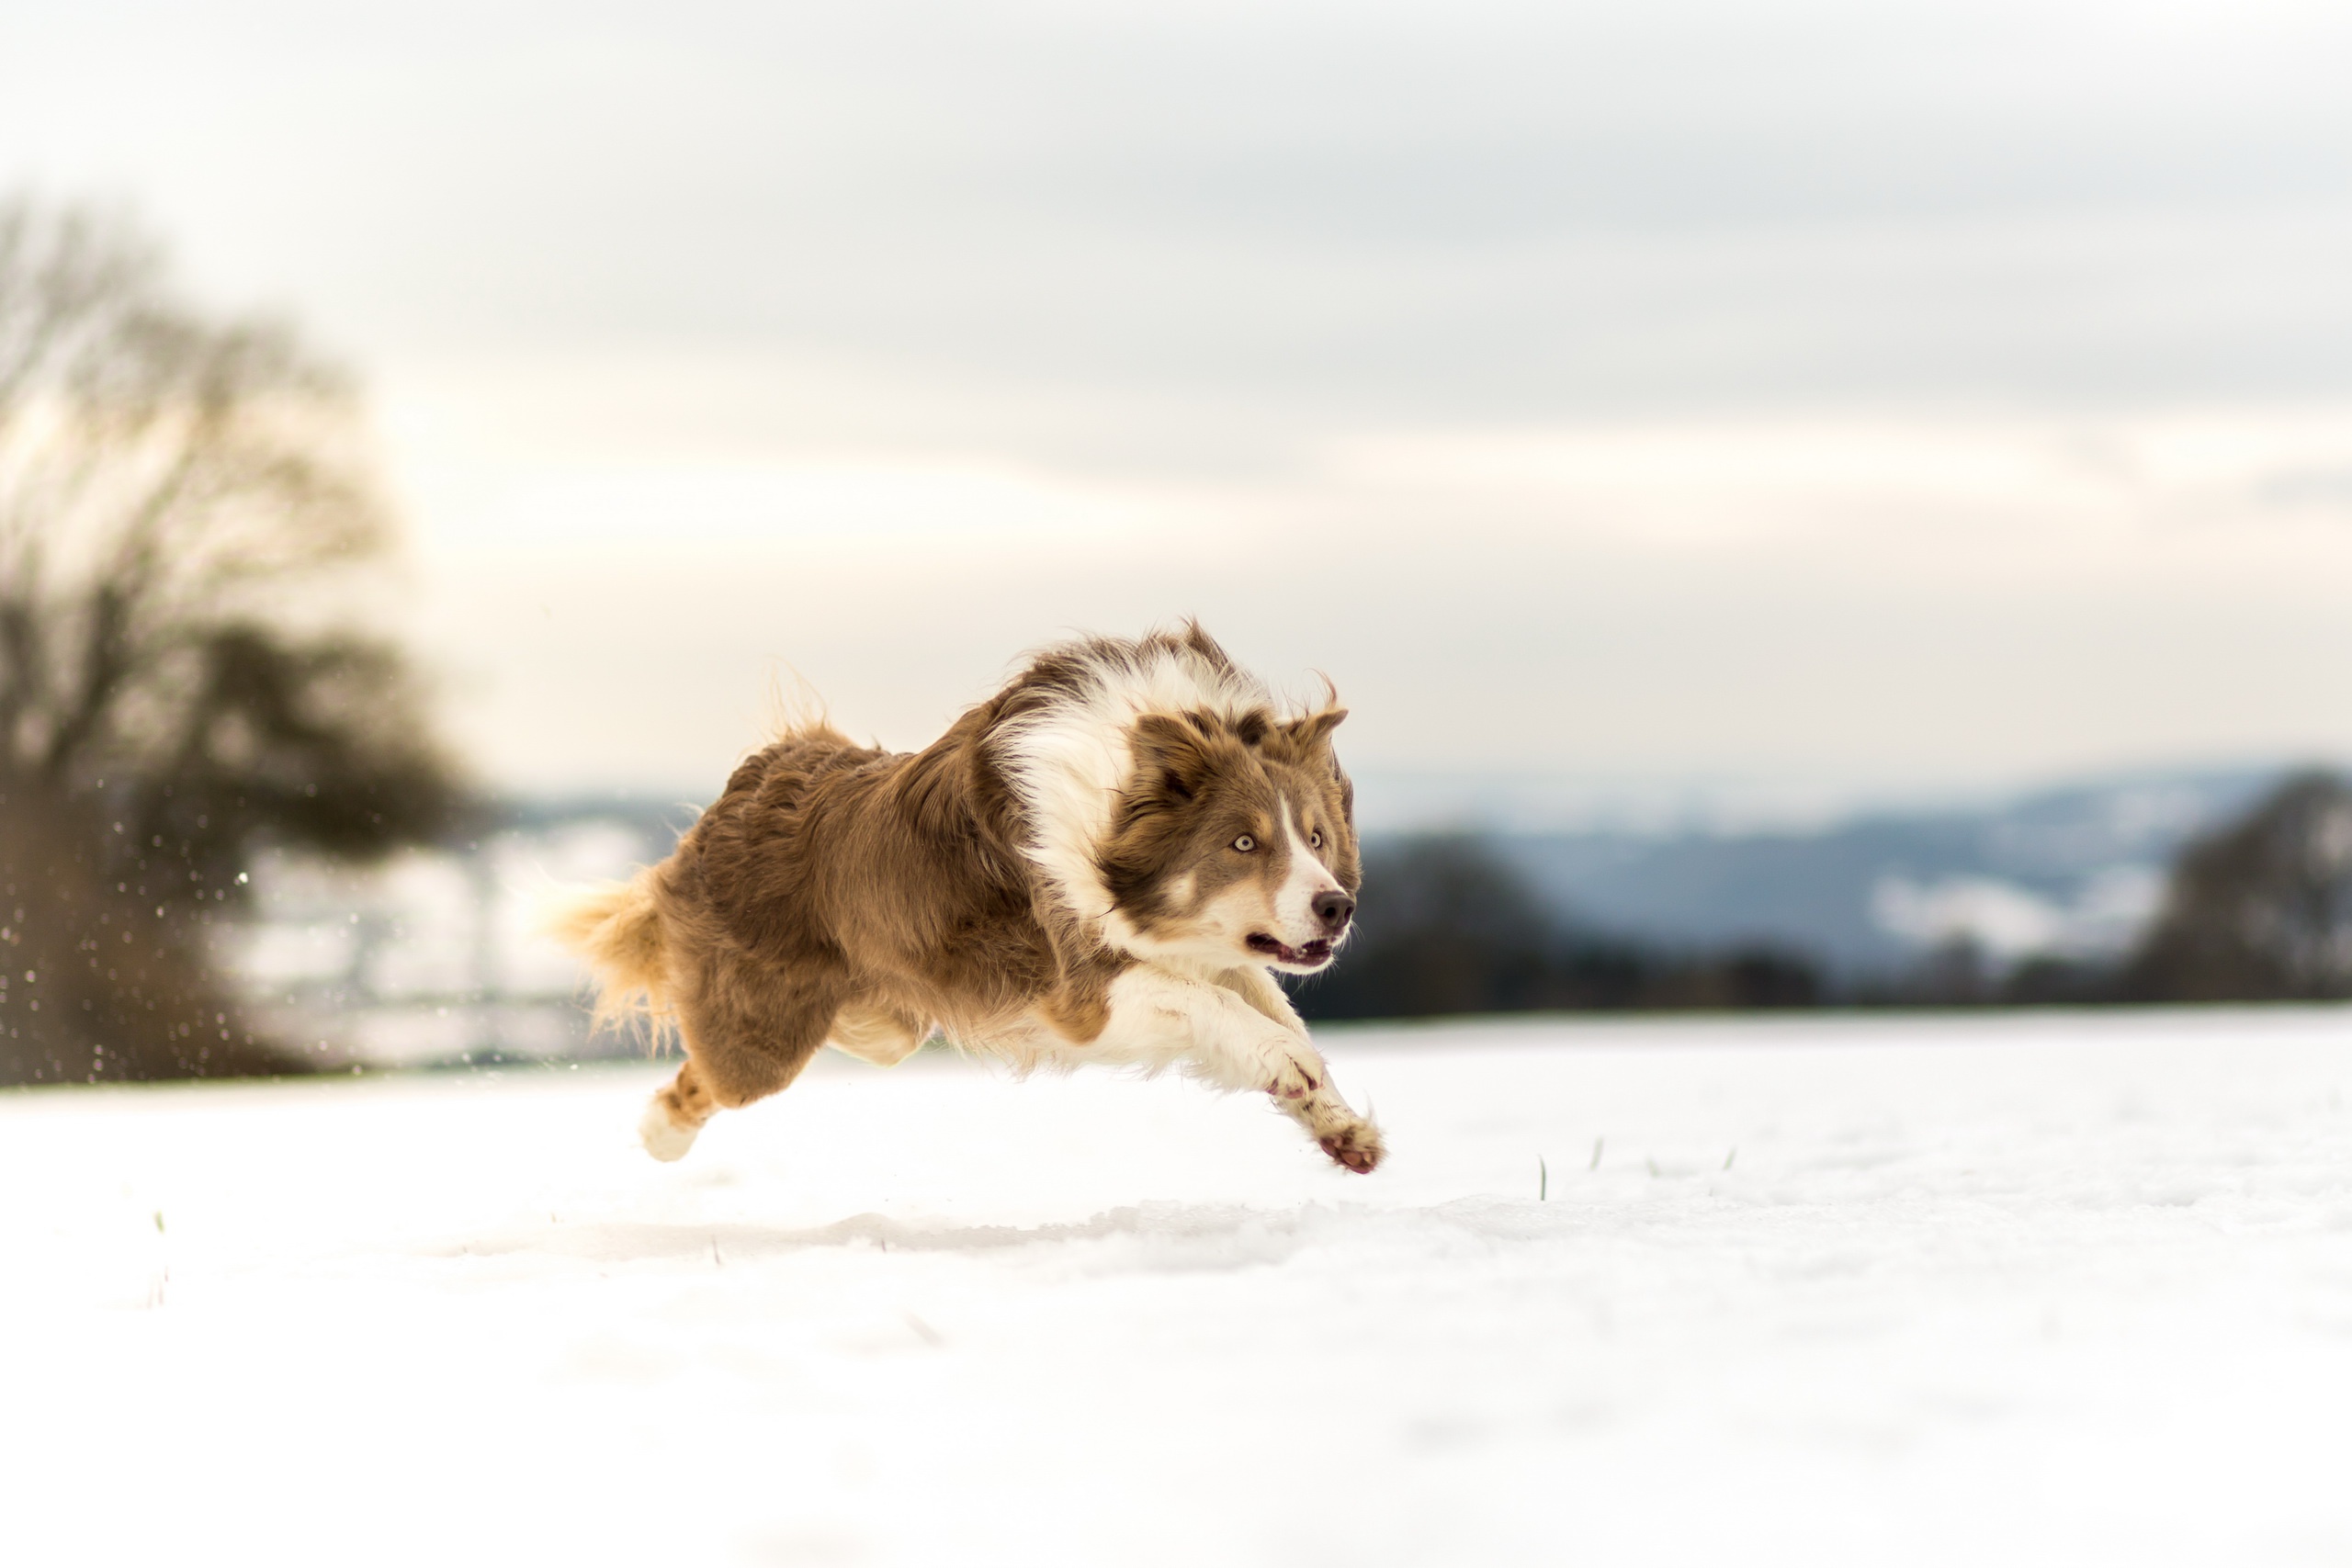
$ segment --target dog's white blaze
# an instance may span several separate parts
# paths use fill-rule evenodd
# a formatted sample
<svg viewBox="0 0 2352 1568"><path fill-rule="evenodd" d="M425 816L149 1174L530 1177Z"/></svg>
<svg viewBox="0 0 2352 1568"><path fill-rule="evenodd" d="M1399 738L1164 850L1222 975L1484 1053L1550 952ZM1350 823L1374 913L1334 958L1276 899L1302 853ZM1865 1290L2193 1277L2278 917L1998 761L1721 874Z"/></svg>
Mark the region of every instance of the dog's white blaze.
<svg viewBox="0 0 2352 1568"><path fill-rule="evenodd" d="M1288 945L1300 946L1324 936L1324 930L1311 905L1319 894L1345 890L1297 828L1288 798L1283 798L1280 807L1290 855L1289 872L1275 897L1275 916L1282 928L1278 937Z"/></svg>
<svg viewBox="0 0 2352 1568"><path fill-rule="evenodd" d="M1271 703L1269 694L1256 680L1236 668L1222 671L1188 649L1153 648L1137 667L1108 660L1094 666L1092 682L1081 691L999 731L998 756L1031 818L1033 836L1025 852L1061 901L1090 930L1116 949L1136 951L1136 934L1125 919L1114 918L1113 899L1096 866L1096 851L1108 836L1117 793L1128 781L1134 763L1131 728L1143 715L1205 711L1231 720Z"/></svg>

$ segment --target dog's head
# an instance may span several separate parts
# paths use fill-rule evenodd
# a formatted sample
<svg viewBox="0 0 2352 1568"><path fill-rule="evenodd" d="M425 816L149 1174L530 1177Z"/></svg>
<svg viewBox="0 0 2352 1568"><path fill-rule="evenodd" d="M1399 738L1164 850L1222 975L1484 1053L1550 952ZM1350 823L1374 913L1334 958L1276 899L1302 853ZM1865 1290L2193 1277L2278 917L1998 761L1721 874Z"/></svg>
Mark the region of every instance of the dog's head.
<svg viewBox="0 0 2352 1568"><path fill-rule="evenodd" d="M1135 951L1226 964L1257 963L1299 974L1327 966L1351 931L1360 874L1351 784L1336 760L1330 736L1346 711L1333 707L1283 723L1260 709L1232 718L1204 712L1144 715L1130 730L1135 764L1096 860Z"/></svg>

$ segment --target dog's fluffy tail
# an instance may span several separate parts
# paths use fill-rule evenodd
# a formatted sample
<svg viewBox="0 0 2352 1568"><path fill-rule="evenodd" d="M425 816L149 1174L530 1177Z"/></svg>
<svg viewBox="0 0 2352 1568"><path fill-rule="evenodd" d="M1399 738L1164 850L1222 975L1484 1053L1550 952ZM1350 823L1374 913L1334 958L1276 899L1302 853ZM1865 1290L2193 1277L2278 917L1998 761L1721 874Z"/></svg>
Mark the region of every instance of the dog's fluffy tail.
<svg viewBox="0 0 2352 1568"><path fill-rule="evenodd" d="M647 867L627 883L610 883L568 895L549 911L545 927L548 934L587 960L598 987L592 1027L639 1025L647 1031L650 1043L657 1051L677 1030L667 995L667 953L662 923L654 891L655 868Z"/></svg>

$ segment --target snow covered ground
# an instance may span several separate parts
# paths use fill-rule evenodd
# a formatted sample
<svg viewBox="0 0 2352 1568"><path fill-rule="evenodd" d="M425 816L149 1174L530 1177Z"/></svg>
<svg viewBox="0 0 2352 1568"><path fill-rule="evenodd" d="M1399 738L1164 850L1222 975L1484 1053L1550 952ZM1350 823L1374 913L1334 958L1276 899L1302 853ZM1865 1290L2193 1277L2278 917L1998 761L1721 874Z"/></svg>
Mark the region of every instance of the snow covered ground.
<svg viewBox="0 0 2352 1568"><path fill-rule="evenodd" d="M26 1091L0 1097L0 1559L9 1562L1023 1564L2247 1564L2352 1562L2352 1013L2313 1011L1503 1025L1326 1033L1344 1089L1375 1101L1396 1156L1371 1179L1335 1172L1263 1105L1105 1075L1015 1084L944 1057L886 1072L831 1058L783 1099L718 1122L684 1164L658 1167L629 1144L652 1068L603 1067L260 1087Z"/></svg>

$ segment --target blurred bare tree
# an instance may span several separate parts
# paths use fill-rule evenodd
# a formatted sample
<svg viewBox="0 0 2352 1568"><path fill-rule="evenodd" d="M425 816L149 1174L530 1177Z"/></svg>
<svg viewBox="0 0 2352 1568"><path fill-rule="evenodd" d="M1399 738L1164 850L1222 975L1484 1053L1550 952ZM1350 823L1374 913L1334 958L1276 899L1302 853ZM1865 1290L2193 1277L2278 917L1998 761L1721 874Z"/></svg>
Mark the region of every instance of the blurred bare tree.
<svg viewBox="0 0 2352 1568"><path fill-rule="evenodd" d="M241 1013L214 961L251 855L266 841L361 856L444 830L459 802L450 768L430 739L415 681L394 645L353 628L356 595L391 542L386 512L370 482L353 389L280 325L208 319L170 293L155 247L121 223L18 199L0 204L0 1083L278 1071L295 1061Z"/></svg>
<svg viewBox="0 0 2352 1568"><path fill-rule="evenodd" d="M2327 773L2309 773L2289 779L2240 821L2186 848L2177 863L2160 917L2127 966L2123 988L2130 997L2156 1000L2320 999L2352 997L2352 785Z"/></svg>

